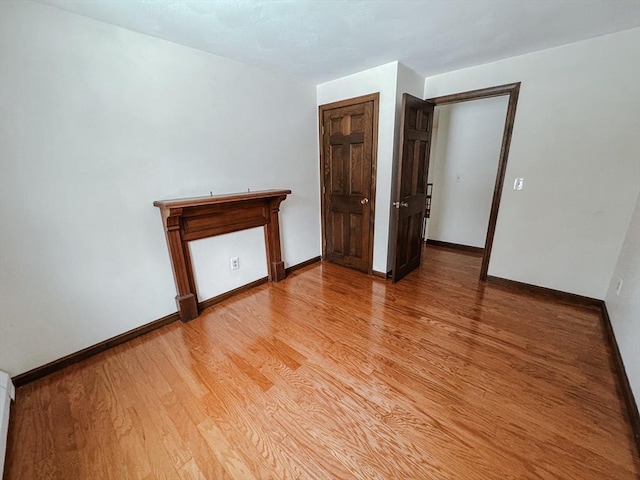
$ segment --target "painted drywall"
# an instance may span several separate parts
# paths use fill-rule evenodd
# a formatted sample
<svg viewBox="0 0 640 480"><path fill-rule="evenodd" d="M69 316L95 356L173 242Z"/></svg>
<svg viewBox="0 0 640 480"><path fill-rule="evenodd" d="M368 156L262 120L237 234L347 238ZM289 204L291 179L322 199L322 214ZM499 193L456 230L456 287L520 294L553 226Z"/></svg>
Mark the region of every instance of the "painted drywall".
<svg viewBox="0 0 640 480"><path fill-rule="evenodd" d="M425 98L515 82L522 82L505 181L488 274L604 300L640 186L640 28L626 31L556 48L428 78L425 82ZM516 177L524 177L524 190L517 192L508 187Z"/></svg>
<svg viewBox="0 0 640 480"><path fill-rule="evenodd" d="M477 247L484 247L497 171L509 97L504 96L436 107L434 125L434 139L430 162L430 182L434 184L433 191L431 213L427 226L429 239Z"/></svg>
<svg viewBox="0 0 640 480"><path fill-rule="evenodd" d="M198 298L203 299L210 298L235 288L245 285L251 281L268 276L267 267L266 250L262 248L250 248L254 245L264 245L264 229L260 227L195 241L189 244L195 277ZM232 271L230 259L238 256L240 268ZM211 275L210 272L224 272L224 275Z"/></svg>
<svg viewBox="0 0 640 480"><path fill-rule="evenodd" d="M0 2L0 368L16 375L174 312L175 289L159 213L152 205L153 200L273 188L290 188L293 192L281 206L282 254L287 267L320 254L319 203L315 86L249 67L229 60L31 2ZM209 265L196 264L200 293L214 294L265 276L261 263L265 243L261 235L250 232L234 234L191 246L197 260L211 258ZM240 256L241 270L232 273L223 255Z"/></svg>
<svg viewBox="0 0 640 480"><path fill-rule="evenodd" d="M640 196L638 196L634 212L627 231L609 286L605 301L618 346L624 363L625 369L637 403L640 399L640 351L638 347L640 343ZM618 295L617 290L620 280L622 284Z"/></svg>
<svg viewBox="0 0 640 480"><path fill-rule="evenodd" d="M373 270L386 273L389 224L390 190L394 149L394 137L396 102L396 93L398 62L392 62L381 66L329 82L317 86L317 106L377 92L380 92L379 107L376 192L373 258Z"/></svg>

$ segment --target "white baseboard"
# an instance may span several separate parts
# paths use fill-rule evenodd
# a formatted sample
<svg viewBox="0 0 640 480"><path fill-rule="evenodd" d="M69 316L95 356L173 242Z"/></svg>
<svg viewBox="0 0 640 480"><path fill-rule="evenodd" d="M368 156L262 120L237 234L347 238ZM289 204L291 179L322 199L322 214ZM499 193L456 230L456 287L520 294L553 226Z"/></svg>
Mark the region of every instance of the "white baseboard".
<svg viewBox="0 0 640 480"><path fill-rule="evenodd" d="M4 465L7 442L7 437L9 421L10 405L11 401L15 399L15 388L8 373L0 371L0 478L2 478L4 470Z"/></svg>

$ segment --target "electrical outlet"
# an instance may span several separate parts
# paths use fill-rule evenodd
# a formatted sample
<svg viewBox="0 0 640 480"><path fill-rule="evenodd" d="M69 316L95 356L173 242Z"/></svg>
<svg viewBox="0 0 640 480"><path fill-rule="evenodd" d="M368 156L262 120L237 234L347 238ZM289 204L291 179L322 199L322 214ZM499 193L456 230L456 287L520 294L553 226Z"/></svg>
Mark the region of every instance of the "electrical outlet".
<svg viewBox="0 0 640 480"><path fill-rule="evenodd" d="M240 268L239 263L239 257L234 257L230 258L230 266L231 270L236 270Z"/></svg>
<svg viewBox="0 0 640 480"><path fill-rule="evenodd" d="M618 278L616 289L616 295L620 295L620 294L622 287L623 283L623 279L622 278Z"/></svg>

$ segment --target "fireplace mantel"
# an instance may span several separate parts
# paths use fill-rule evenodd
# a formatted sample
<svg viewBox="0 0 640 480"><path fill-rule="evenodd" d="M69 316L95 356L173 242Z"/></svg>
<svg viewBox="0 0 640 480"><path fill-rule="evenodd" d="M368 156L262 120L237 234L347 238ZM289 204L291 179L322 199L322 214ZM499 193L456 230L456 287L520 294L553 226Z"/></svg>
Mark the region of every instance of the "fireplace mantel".
<svg viewBox="0 0 640 480"><path fill-rule="evenodd" d="M194 275L188 246L188 242L214 236L256 227L263 226L264 230L269 282L278 282L285 278L284 264L281 257L281 252L278 214L280 204L292 190L266 190L261 191L223 195L155 201L153 205L160 209L171 261L177 292L176 301L180 318L184 323L195 318L199 315Z"/></svg>

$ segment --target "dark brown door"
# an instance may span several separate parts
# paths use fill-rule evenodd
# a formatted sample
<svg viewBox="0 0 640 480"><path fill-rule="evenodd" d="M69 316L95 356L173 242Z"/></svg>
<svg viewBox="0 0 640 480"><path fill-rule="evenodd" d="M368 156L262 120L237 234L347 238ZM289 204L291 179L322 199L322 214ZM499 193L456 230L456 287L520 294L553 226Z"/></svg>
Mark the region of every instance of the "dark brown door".
<svg viewBox="0 0 640 480"><path fill-rule="evenodd" d="M370 273L372 269L372 262L374 174L377 121L377 94L320 107L321 121L323 184L324 259L333 262Z"/></svg>
<svg viewBox="0 0 640 480"><path fill-rule="evenodd" d="M393 205L394 217L394 255L392 281L397 282L420 265L422 241L422 229L426 200L426 196L434 105L405 93L403 95L401 125L401 133L398 156L396 193Z"/></svg>

